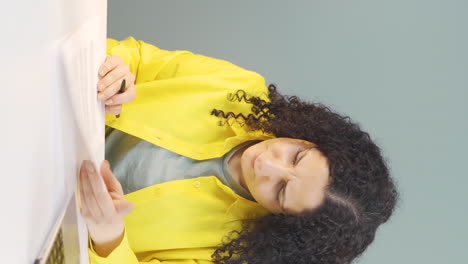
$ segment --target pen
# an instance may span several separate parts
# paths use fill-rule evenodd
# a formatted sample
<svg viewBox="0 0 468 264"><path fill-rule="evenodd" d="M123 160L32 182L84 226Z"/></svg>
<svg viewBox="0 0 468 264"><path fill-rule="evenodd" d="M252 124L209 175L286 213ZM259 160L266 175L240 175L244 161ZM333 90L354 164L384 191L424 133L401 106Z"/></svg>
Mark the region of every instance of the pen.
<svg viewBox="0 0 468 264"><path fill-rule="evenodd" d="M124 92L125 92L126 85L126 81L127 80L123 79L121 84L120 89L118 93L120 94ZM117 113L116 118L119 118L120 116L120 114L118 114ZM122 107L123 109L123 106Z"/></svg>

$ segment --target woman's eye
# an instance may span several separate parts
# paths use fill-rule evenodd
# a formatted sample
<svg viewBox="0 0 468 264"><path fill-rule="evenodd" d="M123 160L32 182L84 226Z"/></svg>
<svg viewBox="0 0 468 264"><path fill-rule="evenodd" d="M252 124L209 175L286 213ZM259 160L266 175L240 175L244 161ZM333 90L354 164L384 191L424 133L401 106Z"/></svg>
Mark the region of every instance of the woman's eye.
<svg viewBox="0 0 468 264"><path fill-rule="evenodd" d="M294 159L293 164L296 165L297 164L299 155L301 151L297 151L295 155L294 154Z"/></svg>
<svg viewBox="0 0 468 264"><path fill-rule="evenodd" d="M286 185L287 184L283 183L277 193L277 195L276 199L279 205L280 202L280 199L279 198L281 193L284 189Z"/></svg>

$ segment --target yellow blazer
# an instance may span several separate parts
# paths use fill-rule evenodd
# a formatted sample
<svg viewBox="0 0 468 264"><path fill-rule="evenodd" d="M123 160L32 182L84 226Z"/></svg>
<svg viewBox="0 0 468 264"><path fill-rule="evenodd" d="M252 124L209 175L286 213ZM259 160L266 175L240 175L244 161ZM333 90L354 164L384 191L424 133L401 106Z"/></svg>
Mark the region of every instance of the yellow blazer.
<svg viewBox="0 0 468 264"><path fill-rule="evenodd" d="M246 127L232 120L225 126L218 126L220 119L209 114L213 108L249 115L251 106L244 102L231 102L227 99L228 93L235 93L238 89L242 89L252 95L268 100L267 91L263 77L254 72L243 69L229 62L194 54L187 51L167 51L130 37L122 41L109 39L107 45L107 55L112 56L120 56L135 75L137 94L135 100L123 106L121 116L117 119L111 115L106 115L106 125L110 126L182 155L199 160L220 157L236 146L247 141L273 139L274 135L247 131ZM243 198L235 193L214 176L207 175L200 178L173 181L151 186L126 195L126 199L135 204L135 210L124 219L125 227L124 238L118 247L106 258L97 256L90 243L89 252L90 262L98 264L166 263L211 263L211 255L216 247L220 245L223 237L233 230L241 230L241 220L255 218L269 214L259 204Z"/></svg>

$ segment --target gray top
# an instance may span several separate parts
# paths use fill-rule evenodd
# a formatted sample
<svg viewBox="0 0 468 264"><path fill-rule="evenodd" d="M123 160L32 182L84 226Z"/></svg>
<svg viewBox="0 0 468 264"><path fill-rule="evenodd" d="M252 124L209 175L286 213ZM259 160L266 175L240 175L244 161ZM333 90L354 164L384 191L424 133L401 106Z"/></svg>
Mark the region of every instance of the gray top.
<svg viewBox="0 0 468 264"><path fill-rule="evenodd" d="M228 162L232 155L240 148L247 145L252 145L256 143L255 141L247 142L236 147L221 157L202 161L192 159L170 151L116 129L106 127L105 157L109 161L114 174L121 184L125 194L136 191L143 188L168 181L193 178L203 176L215 176L224 184L231 188L234 192L243 197L252 201L255 201L251 195L238 183L233 179L228 168Z"/></svg>

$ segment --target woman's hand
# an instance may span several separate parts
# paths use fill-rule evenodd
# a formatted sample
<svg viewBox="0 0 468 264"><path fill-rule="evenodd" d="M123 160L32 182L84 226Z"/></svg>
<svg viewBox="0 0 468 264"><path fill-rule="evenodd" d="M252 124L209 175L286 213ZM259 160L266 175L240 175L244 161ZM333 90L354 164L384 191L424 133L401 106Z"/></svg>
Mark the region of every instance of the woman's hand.
<svg viewBox="0 0 468 264"><path fill-rule="evenodd" d="M107 114L119 115L122 109L122 104L132 101L136 95L136 91L134 83L135 81L135 77L130 70L128 66L124 63L120 57L116 56L108 56L100 67L99 70L99 75L100 79L97 84L98 92L98 100L105 103L105 110ZM123 78L126 80L125 92L119 93Z"/></svg>
<svg viewBox="0 0 468 264"><path fill-rule="evenodd" d="M111 253L113 249L119 245L123 235L124 229L123 218L133 210L134 206L124 198L122 187L111 171L108 161L103 161L100 169L102 177L106 186L105 187L100 184L99 175L96 171L91 161L83 161L80 170L80 185L81 207L81 212L87 224L89 233L93 241L95 251L102 256L106 256Z"/></svg>

